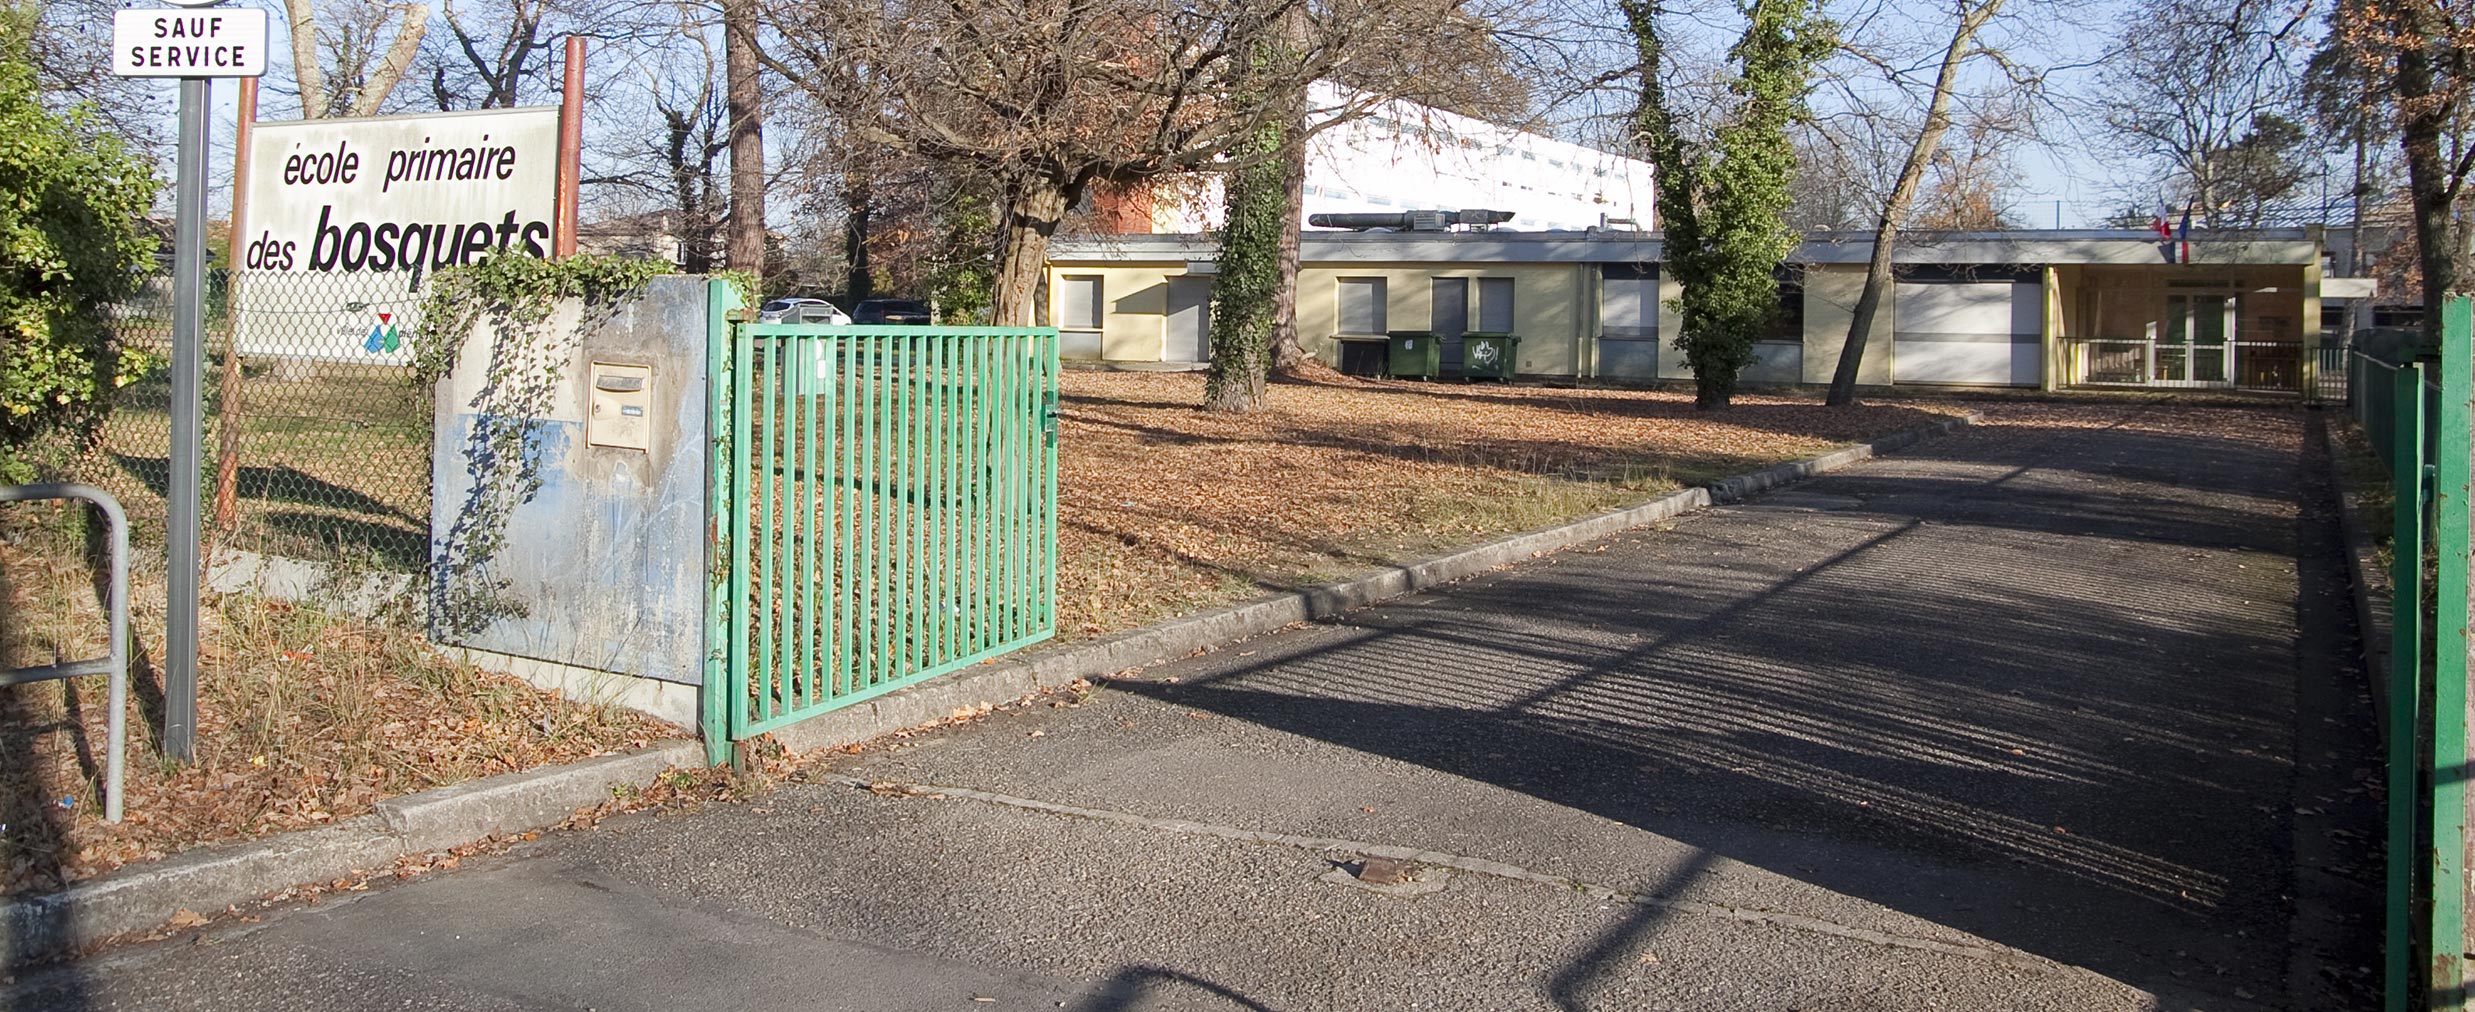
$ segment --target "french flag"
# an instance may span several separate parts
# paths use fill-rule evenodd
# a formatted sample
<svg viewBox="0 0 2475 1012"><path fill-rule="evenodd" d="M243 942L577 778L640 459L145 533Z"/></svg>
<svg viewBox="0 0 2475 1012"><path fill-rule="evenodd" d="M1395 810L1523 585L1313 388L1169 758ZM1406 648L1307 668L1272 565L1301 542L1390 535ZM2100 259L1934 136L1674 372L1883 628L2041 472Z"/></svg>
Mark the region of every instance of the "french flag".
<svg viewBox="0 0 2475 1012"><path fill-rule="evenodd" d="M2188 264L2191 258L2190 241L2191 219L2191 209L2188 204L2182 214L2176 236L2179 246L2179 255L2175 262Z"/></svg>
<svg viewBox="0 0 2475 1012"><path fill-rule="evenodd" d="M2173 236L2171 220L2171 211L2166 203L2161 200L2157 205L2152 220L2152 227L2161 240L2171 240Z"/></svg>

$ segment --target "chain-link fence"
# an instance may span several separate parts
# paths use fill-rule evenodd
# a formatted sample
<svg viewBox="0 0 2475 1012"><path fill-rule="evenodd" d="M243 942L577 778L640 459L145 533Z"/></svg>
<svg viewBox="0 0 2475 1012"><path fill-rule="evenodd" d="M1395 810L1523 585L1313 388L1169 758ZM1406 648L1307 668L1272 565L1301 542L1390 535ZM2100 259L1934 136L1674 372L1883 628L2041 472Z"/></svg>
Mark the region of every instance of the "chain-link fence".
<svg viewBox="0 0 2475 1012"><path fill-rule="evenodd" d="M413 572L427 564L432 405L429 390L413 382L408 318L420 301L402 276L245 273L213 277L206 298L202 502L206 542L213 551L242 551L388 571ZM162 566L171 425L171 284L158 278L138 297L111 310L119 340L137 378L121 388L99 436L68 461L69 476L103 486L120 498L129 512L141 562Z"/></svg>

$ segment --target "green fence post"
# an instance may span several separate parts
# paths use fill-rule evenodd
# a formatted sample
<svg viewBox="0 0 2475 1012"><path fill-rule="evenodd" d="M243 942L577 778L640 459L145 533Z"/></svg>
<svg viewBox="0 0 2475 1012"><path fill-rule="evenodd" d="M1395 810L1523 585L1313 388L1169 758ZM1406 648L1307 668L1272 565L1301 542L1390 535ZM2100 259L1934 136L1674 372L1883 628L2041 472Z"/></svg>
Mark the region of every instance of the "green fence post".
<svg viewBox="0 0 2475 1012"><path fill-rule="evenodd" d="M2433 776L2430 781L2432 819L2432 919L2429 940L2434 1009L2464 1009L2466 1002L2463 957L2467 883L2465 879L2467 734L2470 398L2475 395L2475 313L2467 296L2451 296L2444 305L2439 411L2433 497L2437 561L2435 627Z"/></svg>
<svg viewBox="0 0 2475 1012"><path fill-rule="evenodd" d="M2390 406L2393 418L2385 433L2395 495L2392 544L2392 634L2388 696L2390 710L2387 765L2388 838L2384 1008L2390 1012L2408 1012L2418 976L2414 968L2416 887L2420 845L2420 716L2422 655L2423 454L2422 365L2409 362L2392 372Z"/></svg>

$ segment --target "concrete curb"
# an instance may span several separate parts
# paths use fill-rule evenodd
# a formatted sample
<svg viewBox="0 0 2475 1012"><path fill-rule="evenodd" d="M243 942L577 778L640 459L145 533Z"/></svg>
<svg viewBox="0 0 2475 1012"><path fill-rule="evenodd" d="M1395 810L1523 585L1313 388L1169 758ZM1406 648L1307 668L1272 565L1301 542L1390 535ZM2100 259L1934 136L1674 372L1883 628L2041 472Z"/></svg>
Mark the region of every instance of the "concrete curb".
<svg viewBox="0 0 2475 1012"><path fill-rule="evenodd" d="M703 749L697 742L679 742L517 774L497 776L380 802L372 813L316 829L199 848L38 897L10 901L0 908L0 966L16 966L118 936L155 929L184 908L208 914L296 884L329 881L385 866L395 859L549 825L577 810L610 800L612 787L646 785L666 767L703 765Z"/></svg>
<svg viewBox="0 0 2475 1012"><path fill-rule="evenodd" d="M2351 495L2351 483L2339 458L2351 447L2341 444L2325 415L2319 428L2327 474L2338 504L2341 537L2347 558L2351 594L2367 678L2374 705L2374 721L2385 749L2388 738L2388 688L2390 661L2390 597L2387 575L2378 567L2376 549Z"/></svg>
<svg viewBox="0 0 2475 1012"><path fill-rule="evenodd" d="M1453 582L1511 563L1600 540L1693 510L1731 501L1848 466L1982 420L1981 413L1971 412L1804 460L1790 462L1669 495L1656 500L1319 587L1262 598L1088 642L1041 649L1026 656L959 672L821 715L773 732L775 739L794 752L842 747L1012 700L1042 690L1190 655L1199 651Z"/></svg>

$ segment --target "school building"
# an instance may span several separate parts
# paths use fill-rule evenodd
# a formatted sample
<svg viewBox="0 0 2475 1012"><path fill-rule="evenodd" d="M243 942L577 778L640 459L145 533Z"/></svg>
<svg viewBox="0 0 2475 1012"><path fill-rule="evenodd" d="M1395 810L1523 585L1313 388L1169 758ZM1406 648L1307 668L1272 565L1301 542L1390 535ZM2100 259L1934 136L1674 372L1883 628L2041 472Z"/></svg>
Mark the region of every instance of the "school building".
<svg viewBox="0 0 2475 1012"><path fill-rule="evenodd" d="M2324 252L2318 229L2195 232L2186 243L2166 243L2147 230L2065 230L1905 234L1896 251L1897 279L1868 336L1859 379L1868 386L1927 385L2037 388L2102 387L2232 388L2309 391L2321 372ZM1676 348L1678 286L1664 272L1658 234L1617 231L1497 231L1308 232L1302 237L1297 322L1306 349L1327 363L1363 372L1392 331L1430 331L1443 346L1444 376L1456 375L1462 333L1507 331L1520 337L1516 360L1521 376L1626 381L1687 380L1692 374ZM1127 364L1193 363L1206 360L1215 248L1205 235L1126 234L1060 239L1051 247L1046 305L1068 359ZM1823 384L1831 380L1861 290L1871 247L1869 234L1816 234L1780 267L1780 320L1742 377L1748 383Z"/></svg>

